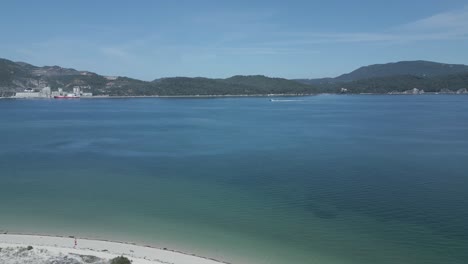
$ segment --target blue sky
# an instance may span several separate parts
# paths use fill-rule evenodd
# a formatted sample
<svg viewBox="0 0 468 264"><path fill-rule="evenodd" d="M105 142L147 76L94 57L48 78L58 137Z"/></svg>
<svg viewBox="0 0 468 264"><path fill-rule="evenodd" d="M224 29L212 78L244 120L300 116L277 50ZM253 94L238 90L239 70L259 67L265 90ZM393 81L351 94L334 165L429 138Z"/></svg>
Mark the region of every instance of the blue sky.
<svg viewBox="0 0 468 264"><path fill-rule="evenodd" d="M290 78L333 77L364 65L405 60L430 60L442 62L468 64L468 2L464 0L405 0L381 1L377 0L279 1L124 1L12 1L4 0L1 5L0 28L0 57L18 61L24 61L36 65L57 65L95 72L106 75L119 75L148 80L162 77L183 76L227 77L238 74L249 75L254 74Z"/></svg>

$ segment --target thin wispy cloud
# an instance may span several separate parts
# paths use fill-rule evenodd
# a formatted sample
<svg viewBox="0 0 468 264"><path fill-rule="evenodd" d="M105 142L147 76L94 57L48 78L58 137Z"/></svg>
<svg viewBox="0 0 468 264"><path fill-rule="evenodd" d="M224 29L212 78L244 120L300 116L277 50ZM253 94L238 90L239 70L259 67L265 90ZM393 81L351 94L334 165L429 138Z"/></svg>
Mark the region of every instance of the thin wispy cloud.
<svg viewBox="0 0 468 264"><path fill-rule="evenodd" d="M100 50L102 53L113 58L115 58L127 60L133 57L132 56L132 55L124 49L116 47L101 47Z"/></svg>
<svg viewBox="0 0 468 264"><path fill-rule="evenodd" d="M445 12L405 24L396 26L388 29L383 29L379 32L341 32L337 31L333 32L274 32L270 33L275 40L258 44L262 45L277 46L288 46L307 45L327 43L352 43L387 42L400 43L416 41L435 40L445 40L468 39L468 5L466 7L460 10Z"/></svg>
<svg viewBox="0 0 468 264"><path fill-rule="evenodd" d="M424 32L436 32L447 31L458 34L461 33L468 33L468 6L466 6L460 10L455 10L441 13L422 19L406 24L400 27L402 30Z"/></svg>
<svg viewBox="0 0 468 264"><path fill-rule="evenodd" d="M301 54L316 54L321 52L318 50L305 49L293 48L279 48L257 47L238 47L232 48L227 47L223 48L218 48L213 51L221 53L227 53L235 55L280 55Z"/></svg>

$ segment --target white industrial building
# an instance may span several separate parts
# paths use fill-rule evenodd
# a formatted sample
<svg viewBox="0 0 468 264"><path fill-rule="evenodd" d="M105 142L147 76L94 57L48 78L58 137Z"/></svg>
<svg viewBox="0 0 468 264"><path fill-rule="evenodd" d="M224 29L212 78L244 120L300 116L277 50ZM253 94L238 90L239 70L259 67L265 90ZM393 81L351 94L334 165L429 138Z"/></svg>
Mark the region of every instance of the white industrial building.
<svg viewBox="0 0 468 264"><path fill-rule="evenodd" d="M34 91L33 89L29 88L25 89L24 92L20 92L16 93L15 98L52 98L55 96L62 96L67 94L67 92L64 92L62 87L57 89L59 90L55 91L51 91L51 87L46 87L44 88L43 88L39 91ZM81 88L80 86L76 86L74 87L73 88L73 94L77 96L87 97L91 97L93 93L88 93L82 92Z"/></svg>
<svg viewBox="0 0 468 264"><path fill-rule="evenodd" d="M39 92L35 92L33 89L29 88L24 90L24 92L19 92L15 94L15 98L51 98L52 95L50 87L44 87L46 88L42 88Z"/></svg>

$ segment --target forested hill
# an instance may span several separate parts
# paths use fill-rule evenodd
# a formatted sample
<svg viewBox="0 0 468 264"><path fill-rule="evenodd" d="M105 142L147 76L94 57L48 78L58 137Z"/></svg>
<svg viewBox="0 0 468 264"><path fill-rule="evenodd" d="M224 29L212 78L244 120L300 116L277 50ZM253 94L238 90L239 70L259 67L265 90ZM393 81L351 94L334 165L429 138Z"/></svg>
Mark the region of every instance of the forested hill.
<svg viewBox="0 0 468 264"><path fill-rule="evenodd" d="M402 92L416 88L428 92L442 92L447 93L461 91L468 88L468 66L459 64L447 64L425 61L402 61L402 62L379 64L362 67L349 73L333 78L309 79L302 79L296 81L306 84L315 85L321 92L340 93L344 90L348 93L385 93Z"/></svg>
<svg viewBox="0 0 468 264"><path fill-rule="evenodd" d="M80 71L53 66L38 67L22 62L15 62L0 58L0 95L8 96L28 88L36 88L49 86L53 89L62 88L67 91L72 90L73 86L81 86L87 92L91 92L95 95L136 96L148 96L152 95L169 96L196 95L257 95L272 94L310 94L320 92L316 87L281 78L272 78L260 75L250 76L235 76L225 79L195 78L182 77L164 78L150 82L124 77L103 76L87 71Z"/></svg>
<svg viewBox="0 0 468 264"><path fill-rule="evenodd" d="M39 67L26 63L0 59L0 96L10 96L27 88L38 89L45 86L49 86L53 89L62 88L66 91L71 91L74 86L81 86L84 92L90 92L96 95L125 96L142 96L227 95L248 95L293 94L340 93L344 91L348 93L380 93L401 92L415 88L429 92L454 92L468 88L468 66L421 61L392 63L362 67L348 74L342 75L336 78L329 78L309 80L289 80L281 78L273 78L260 75L243 76L239 75L224 79L179 77L163 78L152 81L145 81L124 77L103 76L92 72L65 68L58 66L49 66Z"/></svg>
<svg viewBox="0 0 468 264"><path fill-rule="evenodd" d="M319 85L321 91L327 91L331 93L341 93L343 88L347 89L346 93L376 93L380 94L396 92L402 92L416 88L425 92L454 93L461 90L468 89L468 73L460 73L458 74L454 74L441 76L427 77L423 77L411 75L400 75L384 77L380 77L358 80L350 82L338 83L331 83Z"/></svg>
<svg viewBox="0 0 468 264"><path fill-rule="evenodd" d="M361 67L349 73L341 75L335 78L305 79L297 80L303 83L310 84L328 84L349 82L367 79L385 77L408 75L419 77L429 78L448 75L468 73L468 66L459 64L448 64L426 61L403 61L399 62L382 64L377 64Z"/></svg>

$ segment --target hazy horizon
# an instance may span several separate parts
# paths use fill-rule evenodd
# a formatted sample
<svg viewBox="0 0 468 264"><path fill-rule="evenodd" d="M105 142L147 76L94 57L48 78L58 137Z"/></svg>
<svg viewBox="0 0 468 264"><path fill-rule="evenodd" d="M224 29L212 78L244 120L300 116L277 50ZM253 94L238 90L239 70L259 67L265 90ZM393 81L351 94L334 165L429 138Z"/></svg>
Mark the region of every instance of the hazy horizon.
<svg viewBox="0 0 468 264"><path fill-rule="evenodd" d="M37 66L52 65L89 71L109 76L124 76L145 80L174 76L224 78L236 75L263 75L288 79L334 77L366 65L409 60L424 60L455 64L465 64L468 53L464 48L468 43L468 4L464 1L395 1L390 4L368 0L358 3L293 1L287 4L280 1L265 1L226 3L207 1L196 2L144 1L138 3L81 1L75 3L56 1L30 2L27 9L22 2L3 3L4 14L0 19L0 27L6 36L0 45L2 51L0 57L15 61L23 61Z"/></svg>
<svg viewBox="0 0 468 264"><path fill-rule="evenodd" d="M180 76L164 76L148 80L143 81L153 81L158 79L173 78L179 78L177 77L186 78L209 78L216 79L216 77L198 76L184 76L178 75ZM326 78L333 78L338 77L342 75L350 73L362 67L371 66L369 65L363 65L349 72L345 72L335 76L327 76L317 77L317 79ZM271 78L282 78L277 76L271 76L260 74L251 73L253 74L227 76L223 78L228 78L236 76L265 76ZM98 72L93 72L102 76L111 77L127 77L132 78L127 75L108 75L102 74ZM56 66L66 68L60 65L32 65L39 67L54 67ZM67 68L83 72L90 71L85 69L78 69L71 67ZM381 63L384 64L389 64L403 62L409 62L407 61L400 61L396 62L390 61L392 62ZM316 78L309 78L305 77L303 78L295 78L289 80L312 79ZM16 63L22 63L31 64L24 61L13 61ZM446 64L445 62L425 61L427 62ZM466 65L464 64L452 64L455 65ZM423 61L425 60L413 60L416 61ZM7 58L0 58L1 59L5 59L10 60ZM380 65L378 64L372 64L375 65ZM221 78L223 77L218 77Z"/></svg>

